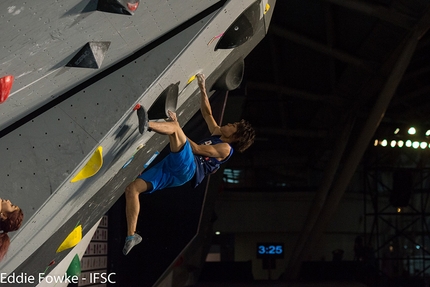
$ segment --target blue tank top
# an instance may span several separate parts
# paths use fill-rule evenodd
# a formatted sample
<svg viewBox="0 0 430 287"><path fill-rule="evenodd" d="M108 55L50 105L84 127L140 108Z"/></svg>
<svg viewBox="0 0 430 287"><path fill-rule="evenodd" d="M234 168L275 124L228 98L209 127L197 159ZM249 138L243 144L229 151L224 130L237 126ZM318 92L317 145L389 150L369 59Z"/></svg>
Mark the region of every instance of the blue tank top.
<svg viewBox="0 0 430 287"><path fill-rule="evenodd" d="M206 175L215 173L219 169L220 165L228 160L231 156L233 152L233 148L231 147L229 155L225 159L220 161L215 158L211 157L207 157L199 155L194 155L194 158L196 166L196 170L194 179L195 181L195 187L202 182ZM214 145L219 143L223 143L219 136L212 136L197 143L200 145Z"/></svg>

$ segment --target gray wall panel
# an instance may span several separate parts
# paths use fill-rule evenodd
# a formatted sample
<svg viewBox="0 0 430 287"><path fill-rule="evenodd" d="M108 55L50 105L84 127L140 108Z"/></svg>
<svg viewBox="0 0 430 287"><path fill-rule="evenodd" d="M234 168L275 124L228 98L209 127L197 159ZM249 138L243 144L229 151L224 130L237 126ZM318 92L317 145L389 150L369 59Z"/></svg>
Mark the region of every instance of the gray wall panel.
<svg viewBox="0 0 430 287"><path fill-rule="evenodd" d="M26 219L28 219L58 187L65 178L70 175L75 168L97 143L94 139L61 110L54 107L49 114L43 114L33 120L26 125L2 138L0 142L0 170L5 171L0 173L1 191L2 196L19 203L20 207L26 212Z"/></svg>
<svg viewBox="0 0 430 287"><path fill-rule="evenodd" d="M69 1L60 0L53 3L49 1L38 0L29 2L21 1L4 1L0 3L2 33L0 37L0 77L10 74L14 75L15 81L9 99L0 106L0 129L4 128L10 124L68 90L136 51L217 2L213 0L197 1L153 1L150 5L139 7L133 16L121 15L94 11L97 1L83 1L79 0ZM89 41L111 41L111 46L107 52L101 69L65 68L64 65ZM90 12L82 13L83 9L89 9Z"/></svg>
<svg viewBox="0 0 430 287"><path fill-rule="evenodd" d="M163 71L170 65L172 60L184 49L195 35L210 18L209 16L168 40L134 61L83 90L67 100L60 104L61 108L75 120L82 127L97 140L101 140L103 137L112 127L138 100L150 87ZM156 97L164 90L159 86L155 85L155 87L151 88L151 92L146 94L144 99L145 105L148 109Z"/></svg>

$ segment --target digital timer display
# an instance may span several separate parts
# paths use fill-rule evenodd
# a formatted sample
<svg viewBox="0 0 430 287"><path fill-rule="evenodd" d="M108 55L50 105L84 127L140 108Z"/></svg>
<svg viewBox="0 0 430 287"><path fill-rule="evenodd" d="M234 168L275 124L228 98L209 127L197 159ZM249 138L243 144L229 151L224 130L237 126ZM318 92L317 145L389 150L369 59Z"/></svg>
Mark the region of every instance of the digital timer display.
<svg viewBox="0 0 430 287"><path fill-rule="evenodd" d="M257 243L257 258L277 258L279 259L284 258L284 244L282 243Z"/></svg>

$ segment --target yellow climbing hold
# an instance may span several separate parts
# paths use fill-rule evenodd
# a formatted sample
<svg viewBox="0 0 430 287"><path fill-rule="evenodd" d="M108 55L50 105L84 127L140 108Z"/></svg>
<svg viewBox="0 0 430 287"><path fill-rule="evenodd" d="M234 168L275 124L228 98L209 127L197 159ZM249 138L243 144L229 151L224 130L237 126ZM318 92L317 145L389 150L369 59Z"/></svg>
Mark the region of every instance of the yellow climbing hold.
<svg viewBox="0 0 430 287"><path fill-rule="evenodd" d="M196 75L194 75L188 80L187 84L189 84L194 80L196 79Z"/></svg>
<svg viewBox="0 0 430 287"><path fill-rule="evenodd" d="M269 9L270 9L270 5L267 3L265 7L264 15L265 14L266 14Z"/></svg>
<svg viewBox="0 0 430 287"><path fill-rule="evenodd" d="M82 239L82 226L80 225L74 228L74 229L67 237L58 248L56 252L57 253L73 247L77 245Z"/></svg>
<svg viewBox="0 0 430 287"><path fill-rule="evenodd" d="M80 180L88 178L94 175L99 171L102 166L103 162L103 158L102 153L103 149L100 145L87 163L71 181L72 182L76 182Z"/></svg>

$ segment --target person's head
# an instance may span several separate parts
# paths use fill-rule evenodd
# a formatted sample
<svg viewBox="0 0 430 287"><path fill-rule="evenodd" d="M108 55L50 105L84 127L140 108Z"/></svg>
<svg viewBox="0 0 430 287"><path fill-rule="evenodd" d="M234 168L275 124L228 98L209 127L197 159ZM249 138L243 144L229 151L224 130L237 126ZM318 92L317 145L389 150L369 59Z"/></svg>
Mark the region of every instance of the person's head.
<svg viewBox="0 0 430 287"><path fill-rule="evenodd" d="M19 229L22 223L23 219L23 213L21 209L17 206L12 204L9 200L0 199L0 262L4 258L5 254L6 254L10 244L10 239L8 235L8 231L9 232L15 231Z"/></svg>
<svg viewBox="0 0 430 287"><path fill-rule="evenodd" d="M224 136L227 136L231 138L230 145L236 150L240 152L244 151L252 145L255 139L255 131L251 125L246 121L242 119L241 121L226 125L221 127L221 130Z"/></svg>

